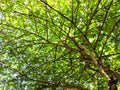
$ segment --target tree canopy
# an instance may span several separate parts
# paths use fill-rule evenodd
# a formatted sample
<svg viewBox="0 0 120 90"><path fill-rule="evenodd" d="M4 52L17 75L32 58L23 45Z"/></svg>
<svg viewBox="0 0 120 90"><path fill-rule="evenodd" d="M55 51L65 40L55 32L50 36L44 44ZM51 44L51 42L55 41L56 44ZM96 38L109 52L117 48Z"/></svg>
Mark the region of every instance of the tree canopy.
<svg viewBox="0 0 120 90"><path fill-rule="evenodd" d="M120 0L1 0L0 3L0 90L119 90L120 76Z"/></svg>

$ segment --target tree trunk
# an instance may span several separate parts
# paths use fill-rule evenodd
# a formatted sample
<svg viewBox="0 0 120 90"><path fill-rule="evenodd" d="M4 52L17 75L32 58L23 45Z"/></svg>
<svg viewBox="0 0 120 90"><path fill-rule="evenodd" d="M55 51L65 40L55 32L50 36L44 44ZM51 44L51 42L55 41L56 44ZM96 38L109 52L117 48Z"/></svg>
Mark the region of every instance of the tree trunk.
<svg viewBox="0 0 120 90"><path fill-rule="evenodd" d="M117 88L117 84L118 80L112 76L111 75L111 80L108 82L109 90L119 90Z"/></svg>
<svg viewBox="0 0 120 90"><path fill-rule="evenodd" d="M110 87L109 90L118 90L116 85L114 84L112 84L108 87Z"/></svg>

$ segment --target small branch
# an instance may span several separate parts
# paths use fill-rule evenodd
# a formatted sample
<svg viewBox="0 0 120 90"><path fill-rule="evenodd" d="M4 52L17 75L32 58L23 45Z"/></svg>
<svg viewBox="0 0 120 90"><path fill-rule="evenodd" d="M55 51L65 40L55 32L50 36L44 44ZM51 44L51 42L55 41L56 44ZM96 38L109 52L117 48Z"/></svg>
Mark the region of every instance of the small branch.
<svg viewBox="0 0 120 90"><path fill-rule="evenodd" d="M60 12L54 8L46 2L44 1L46 0L39 0L45 4L54 11L56 12L67 20L71 22L72 23L73 23L70 19Z"/></svg>
<svg viewBox="0 0 120 90"><path fill-rule="evenodd" d="M105 47L109 38L110 38L111 34L115 29L115 27L119 24L120 20L119 18L118 21L117 20L108 34L108 36L106 38L105 43L104 43L101 51L100 58L102 57L102 54Z"/></svg>
<svg viewBox="0 0 120 90"><path fill-rule="evenodd" d="M89 22L88 22L86 27L86 31L85 35L87 36L87 32L91 23L92 20L95 15L96 15L97 11L98 8L101 1L102 0L98 0L98 3L93 13L90 18Z"/></svg>
<svg viewBox="0 0 120 90"><path fill-rule="evenodd" d="M108 13L113 2L113 0L110 2L109 8L108 6L106 13L105 14L104 20L103 18L102 26L99 27L99 31L97 39L95 44L94 47L96 49L97 44L99 41L99 40L101 33L102 30L107 17Z"/></svg>
<svg viewBox="0 0 120 90"><path fill-rule="evenodd" d="M79 30L79 31L82 35L86 41L87 41L90 46L94 51L94 52L98 58L97 52L94 50L94 49L90 43L89 39L88 39L84 33L76 26L76 24L67 17L65 15L54 8L46 2L43 0L39 0L45 4L54 11L56 12L67 20L72 24L73 24L75 28ZM98 5L101 1L101 0L97 0L99 1ZM75 45L77 45L76 42ZM96 11L95 10L95 12L96 12ZM73 40L73 42L74 42L74 41Z"/></svg>
<svg viewBox="0 0 120 90"><path fill-rule="evenodd" d="M43 85L43 87L40 87L36 89L39 90L45 88L56 88L60 87L64 89L69 89L82 90L90 90L85 88L84 87L70 84L64 83L52 84L52 83L47 85Z"/></svg>
<svg viewBox="0 0 120 90"><path fill-rule="evenodd" d="M116 55L120 55L120 53L113 53L115 54L110 54L102 56L103 58L106 57L110 57Z"/></svg>
<svg viewBox="0 0 120 90"><path fill-rule="evenodd" d="M48 41L48 19L47 21L48 15L47 16L48 12L47 10L48 10L46 3L45 5L45 9L46 15L46 25L45 23L46 31L46 37ZM47 0L46 1L47 3Z"/></svg>

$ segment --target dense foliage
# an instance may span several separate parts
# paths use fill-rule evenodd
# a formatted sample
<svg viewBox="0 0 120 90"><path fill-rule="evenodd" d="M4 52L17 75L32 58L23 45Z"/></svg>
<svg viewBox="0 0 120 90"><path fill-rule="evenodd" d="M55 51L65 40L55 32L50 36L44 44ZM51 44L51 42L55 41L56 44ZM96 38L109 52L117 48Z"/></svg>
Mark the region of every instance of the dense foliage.
<svg viewBox="0 0 120 90"><path fill-rule="evenodd" d="M1 0L0 3L0 90L56 90L64 90L69 88L76 90L108 90L108 86L110 87L109 82L113 76L117 83L117 87L119 88L120 74L120 12L120 0Z"/></svg>

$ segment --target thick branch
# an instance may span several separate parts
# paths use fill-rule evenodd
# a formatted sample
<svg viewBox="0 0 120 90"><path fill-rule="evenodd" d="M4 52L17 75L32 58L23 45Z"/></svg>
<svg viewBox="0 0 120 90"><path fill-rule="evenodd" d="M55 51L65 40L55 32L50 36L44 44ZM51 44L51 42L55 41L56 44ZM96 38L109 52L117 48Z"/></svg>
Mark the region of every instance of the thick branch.
<svg viewBox="0 0 120 90"><path fill-rule="evenodd" d="M98 62L94 57L93 55L92 57L92 55L86 47L80 44L79 45L79 46L81 50L81 52L79 52L83 55L81 56L85 56L89 59L87 60L91 60L97 67L101 75L106 78L107 81L111 80L110 79L106 72L105 72L104 68L102 68L101 64L100 66Z"/></svg>

